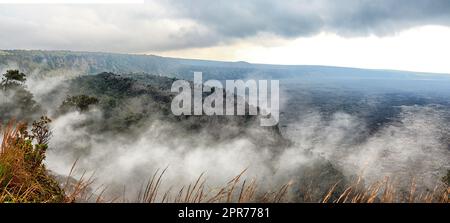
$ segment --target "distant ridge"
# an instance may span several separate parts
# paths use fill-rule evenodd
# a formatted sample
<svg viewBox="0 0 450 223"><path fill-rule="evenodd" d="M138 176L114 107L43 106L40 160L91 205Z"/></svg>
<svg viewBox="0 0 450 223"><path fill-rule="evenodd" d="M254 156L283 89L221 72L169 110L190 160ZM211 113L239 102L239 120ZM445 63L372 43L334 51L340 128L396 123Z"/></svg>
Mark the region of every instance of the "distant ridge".
<svg viewBox="0 0 450 223"><path fill-rule="evenodd" d="M191 79L193 71L200 71L204 73L204 77L210 79L232 79L245 78L249 76L265 78L294 78L302 76L327 77L340 78L373 78L402 79L406 78L411 79L449 79L450 75L446 74L401 71L393 70L383 70L311 65L287 65L255 64L242 61L233 62L175 58L152 55L73 51L62 50L58 51L32 50L0 50L0 68L3 70L13 68L19 68L25 72L30 73L61 72L70 70L81 75L90 74L95 74L103 72L124 73L143 73L185 79Z"/></svg>

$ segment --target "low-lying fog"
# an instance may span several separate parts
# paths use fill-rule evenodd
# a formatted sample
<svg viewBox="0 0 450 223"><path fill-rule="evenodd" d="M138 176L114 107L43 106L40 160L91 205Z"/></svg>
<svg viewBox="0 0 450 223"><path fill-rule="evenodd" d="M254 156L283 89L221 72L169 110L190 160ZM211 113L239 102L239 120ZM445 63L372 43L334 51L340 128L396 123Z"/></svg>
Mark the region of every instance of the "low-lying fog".
<svg viewBox="0 0 450 223"><path fill-rule="evenodd" d="M440 95L432 99L428 93L417 97L410 93L410 85L405 82L405 88L398 87L386 90L379 87L370 87L370 81L357 80L359 84L353 88L340 86L334 82L320 81L314 85L288 84L281 84L283 101L282 116L280 126L285 137L294 142L290 147L279 151L274 155L270 148L260 148L244 137L222 143L218 143L200 135L178 134L177 126L156 120L150 125L138 132L135 140L101 133L93 134L78 125L84 121L101 117L102 113L95 109L87 113L72 112L58 118L52 123L53 136L47 158L47 164L50 169L60 174L67 174L75 160L79 158L77 165L78 175L84 170L95 175L97 185L109 185L110 189L119 193L126 187L128 199L132 199L157 169L169 168L163 178L163 188L184 186L195 181L200 174L205 172L208 184L212 187L223 185L246 168L245 178L257 178L261 188L272 188L286 183L290 180L301 181L301 169L314 166L316 162L329 162L347 177L362 175L368 184L389 176L407 188L413 177L419 186L433 188L438 182L446 170L450 168L449 131L450 109ZM442 83L436 82L437 88L427 82L427 89L439 89ZM195 148L188 146L192 139L200 144Z"/></svg>

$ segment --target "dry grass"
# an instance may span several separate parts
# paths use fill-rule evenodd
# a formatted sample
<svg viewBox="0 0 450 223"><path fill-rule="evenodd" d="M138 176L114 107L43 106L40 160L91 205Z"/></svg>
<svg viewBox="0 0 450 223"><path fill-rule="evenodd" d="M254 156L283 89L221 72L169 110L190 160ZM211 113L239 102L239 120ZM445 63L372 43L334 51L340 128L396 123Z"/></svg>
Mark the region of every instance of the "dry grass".
<svg viewBox="0 0 450 223"><path fill-rule="evenodd" d="M384 180L373 183L368 186L361 185L361 180L357 180L354 184L347 186L343 192L338 194L338 198L334 200L329 199L331 194L335 193L333 186L321 202L326 203L330 202L337 203L448 203L449 201L450 187L443 183L438 183L433 190L423 190L419 193L416 192L418 190L415 179L412 180L409 190L400 190L398 184L386 177Z"/></svg>
<svg viewBox="0 0 450 223"><path fill-rule="evenodd" d="M64 184L62 188L65 192L65 198L64 202L68 203L85 202L93 202L100 203L104 202L103 197L104 192L106 191L107 187L99 186L96 190L92 191L91 189L95 181L94 177L95 173L91 174L87 179L85 170L78 179L74 179L72 176L78 161L77 159L72 166L68 176L67 176Z"/></svg>
<svg viewBox="0 0 450 223"><path fill-rule="evenodd" d="M46 146L42 144L32 144L33 138L28 134L26 123L18 123L10 122L3 131L3 138L0 147L0 202L62 202L64 198L64 193L58 186L57 182L52 178L48 176L45 167L42 163Z"/></svg>
<svg viewBox="0 0 450 223"><path fill-rule="evenodd" d="M292 202L353 203L449 203L450 186L446 183L438 183L433 190L424 190L418 187L415 179L411 179L411 186L405 190L395 182L387 178L369 185L364 184L362 177L358 177L351 185L345 185L341 182L337 182L324 193L321 198L316 200L312 194L314 184L309 184L308 188L293 188L293 182L287 183L272 191L267 191L259 187L256 179L243 180L246 169L221 187L208 187L205 175L201 174L193 183L176 190L171 187L165 191L161 188L167 168L161 171L157 170L139 193L136 202L143 203L269 203ZM91 190L95 181L93 175L86 177L85 171L78 179L74 179L72 175L77 162L74 163L65 183L60 187L53 177L49 176L42 161L45 157L46 144L33 144L33 136L29 135L26 124L10 122L3 130L3 137L0 147L0 202L38 202L42 203L53 202L126 202L125 193L108 200L103 196L108 187L100 186L95 190ZM298 190L306 191L301 199L295 195ZM46 142L47 138L41 138L39 142Z"/></svg>
<svg viewBox="0 0 450 223"><path fill-rule="evenodd" d="M335 183L323 196L320 200L308 200L296 199L292 182L285 184L273 191L266 191L258 190L258 185L256 180L245 180L241 181L245 170L230 181L224 187L210 188L206 186L205 174L201 174L195 182L174 192L172 191L172 187L165 191L161 192L161 183L163 180L163 176L167 169L160 171L156 171L145 188L143 193L139 193L137 201L141 203L184 203L275 203L296 202L300 200L304 202L335 203L449 203L450 187L446 184L442 183L438 183L433 190L418 189L414 178L408 190L400 189L399 185L387 177L380 181L367 185L363 185L363 181L360 176L351 185L344 185L342 192L336 190L341 182ZM313 197L307 194L306 197Z"/></svg>
<svg viewBox="0 0 450 223"><path fill-rule="evenodd" d="M292 183L290 183L283 185L276 191L270 191L262 193L258 192L256 180L250 180L249 182L246 180L241 181L246 169L228 182L223 187L209 188L206 184L206 180L203 173L200 175L194 183L181 187L180 190L173 192L172 187L160 194L160 189L163 176L167 169L167 168L162 171L156 171L149 181L144 189L138 195L137 201L141 203L248 203L252 202L261 203L271 203L284 202L289 189Z"/></svg>
<svg viewBox="0 0 450 223"><path fill-rule="evenodd" d="M9 122L3 130L3 136L0 147L0 203L10 202L19 203L37 202L41 203L56 202L60 203L84 202L90 201L103 202L102 197L107 187L98 187L96 191L91 191L92 184L94 183L93 174L87 179L84 172L79 179L73 179L72 174L77 162L74 163L65 183L61 187L52 175L51 176L42 162L44 159L48 141L51 134L47 125L51 120L43 116L39 122L33 122L32 135L29 134L26 123L16 123L13 121ZM34 140L37 144L32 144Z"/></svg>

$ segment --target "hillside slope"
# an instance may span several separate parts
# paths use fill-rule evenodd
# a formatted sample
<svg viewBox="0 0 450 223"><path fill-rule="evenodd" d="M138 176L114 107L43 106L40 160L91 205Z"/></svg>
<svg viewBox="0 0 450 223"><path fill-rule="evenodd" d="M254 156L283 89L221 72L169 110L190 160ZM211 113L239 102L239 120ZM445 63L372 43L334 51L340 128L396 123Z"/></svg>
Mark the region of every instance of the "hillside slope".
<svg viewBox="0 0 450 223"><path fill-rule="evenodd" d="M247 115L243 116L175 116L170 110L172 99L176 95L170 92L170 87L174 79L149 75L144 75L139 78L132 78L111 73L102 73L97 75L82 76L69 81L69 86L65 94L70 95L78 95L83 94L95 97L99 99L99 103L97 107L102 111L103 115L99 120L91 120L89 125L92 130L98 132L126 133L140 128L144 128L151 125L155 121L176 125L179 131L190 134L201 134L215 141L220 142L237 138L250 138L256 144L263 146L275 146L279 147L287 144L286 140L282 138L278 126L270 127L260 127L260 117Z"/></svg>
<svg viewBox="0 0 450 223"><path fill-rule="evenodd" d="M95 74L103 72L110 72L119 74L140 73L145 73L160 76L175 77L181 79L192 79L193 71L200 71L204 73L204 78L209 79L244 79L248 77L257 77L269 79L278 79L304 77L312 77L319 78L323 77L344 78L364 78L377 79L381 78L394 79L449 79L449 75L385 70L377 70L322 66L276 65L252 64L244 62L227 62L172 58L149 55L143 55L63 51L42 51L34 50L30 51L20 50L4 50L0 52L0 68L19 68L23 71L30 74L52 74L56 75L62 72L80 75L89 74Z"/></svg>

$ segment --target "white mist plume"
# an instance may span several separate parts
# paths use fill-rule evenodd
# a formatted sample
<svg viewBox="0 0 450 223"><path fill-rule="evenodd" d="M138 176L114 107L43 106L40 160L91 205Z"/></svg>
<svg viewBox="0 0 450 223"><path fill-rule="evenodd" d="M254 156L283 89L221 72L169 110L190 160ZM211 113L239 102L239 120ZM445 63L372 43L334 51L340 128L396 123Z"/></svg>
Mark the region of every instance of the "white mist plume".
<svg viewBox="0 0 450 223"><path fill-rule="evenodd" d="M362 175L366 181L371 182L380 180L384 177L391 177L408 185L413 177L421 186L434 187L446 169L450 168L450 152L448 148L449 130L445 120L446 113L434 106L403 106L399 120L385 125L373 135L365 136L363 131L366 127L362 121L350 115L342 113L336 113L331 120L325 121L322 116L315 113L310 114L300 122L290 126L288 133L292 139L296 141L301 150L309 150L338 166L345 175ZM364 138L361 142L357 141Z"/></svg>
<svg viewBox="0 0 450 223"><path fill-rule="evenodd" d="M46 163L51 170L67 176L73 163L79 158L77 169L95 172L98 184L111 185L112 190L119 193L125 184L132 199L157 169L169 168L163 179L165 188L172 186L183 186L193 182L204 171L211 186L222 185L248 167L246 176L259 179L262 188L272 188L293 179L300 180L297 175L302 168L311 165L324 159L331 163L347 176L362 174L368 183L379 180L386 176L394 177L408 185L411 178L415 177L419 184L433 188L445 170L450 168L449 137L448 114L436 106L404 106L398 120L388 123L370 136L364 121L345 113L335 113L330 120L315 112L303 116L299 122L287 125L286 137L295 142L291 147L274 152L272 148L260 148L244 137L221 143L217 143L200 134L194 135L181 131L173 124L156 121L139 132L132 139L111 134L89 132L83 124L91 120L99 120L103 114L95 109L87 113L72 112L55 119L52 124L53 135L47 157ZM26 84L39 103L55 108L60 104L65 94L59 94L46 98L53 90L60 88L65 89L64 81L77 75L78 71L74 70L68 75L56 78L52 75L45 77L31 76ZM137 110L141 103L129 101L132 110ZM223 129L224 134L233 130L230 126L230 130ZM197 141L197 145L191 146L193 141Z"/></svg>
<svg viewBox="0 0 450 223"><path fill-rule="evenodd" d="M297 142L292 147L282 150L275 157L269 148L259 148L245 138L237 139L223 143L214 143L199 136L179 135L176 126L156 121L138 136L136 140L98 134L92 135L79 125L86 120L100 117L101 113L95 110L85 114L75 112L64 115L54 121L53 126L54 133L47 161L49 168L60 174L67 174L76 158L80 157L78 169L94 171L99 183L115 186L117 191L125 185L131 196L135 195L145 181L158 169L169 168L164 178L164 187L186 185L193 182L201 173L205 172L210 186L222 185L248 167L246 176L261 179L263 189L278 186L297 176L299 170L324 158L339 168L347 177L362 174L368 184L387 176L406 181L404 186L408 185L413 176L422 186L433 187L442 175L442 171L449 167L449 151L442 139L446 127L441 120L445 115L433 107L417 107L403 107L399 121L388 125L359 143L355 143L365 126L359 119L347 114L337 112L331 120L326 121L315 112L294 125L297 131L289 130L290 138ZM190 147L193 136L199 143L196 147ZM308 151L314 155L307 155Z"/></svg>
<svg viewBox="0 0 450 223"><path fill-rule="evenodd" d="M197 135L198 145L194 148L190 146L194 136L182 136L172 135L177 131L176 126L157 121L152 124L139 135L137 140L132 140L125 138L101 135L92 135L82 127L75 127L81 123L98 115L102 115L97 111L93 111L88 114L82 114L75 112L67 114L55 120L52 125L54 136L50 145L52 149L48 152L47 161L48 167L59 174L67 174L70 170L72 164L79 156L78 169L95 171L95 176L102 183L118 187L127 186L131 193L137 192L140 188L156 170L168 167L167 173L164 177L164 185L169 186L187 185L197 178L203 171L208 176L208 183L214 185L222 185L248 167L248 175L262 179L273 175L273 171L266 163L271 161L270 151L265 148L258 148L245 138L232 140L225 143L214 143Z"/></svg>

